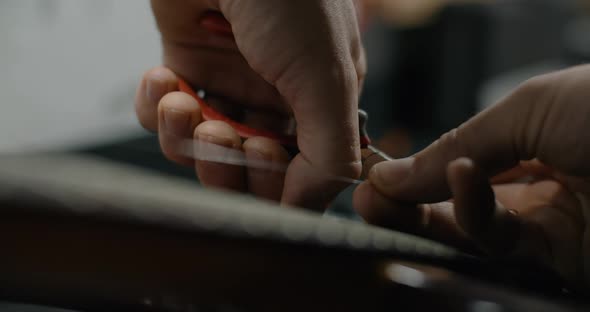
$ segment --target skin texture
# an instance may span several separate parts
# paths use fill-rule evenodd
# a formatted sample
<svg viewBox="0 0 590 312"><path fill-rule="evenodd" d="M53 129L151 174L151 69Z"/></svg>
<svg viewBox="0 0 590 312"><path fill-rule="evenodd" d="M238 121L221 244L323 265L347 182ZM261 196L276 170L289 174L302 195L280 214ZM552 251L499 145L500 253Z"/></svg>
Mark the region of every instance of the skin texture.
<svg viewBox="0 0 590 312"><path fill-rule="evenodd" d="M247 1L231 0L190 1L180 0L152 0L152 7L161 33L164 53L164 66L152 69L144 75L136 96L136 109L139 120L145 128L159 132L162 149L167 157L182 164L196 167L200 179L205 185L245 192L303 207L322 209L344 186L316 175L318 169L334 175L357 178L361 172L357 111L360 88L366 69L364 54L361 44L355 4L352 0L333 1L329 0L310 1L268 0ZM259 138L242 142L233 130L218 122L202 122L197 103L186 95L177 92L179 75L192 85L206 90L213 100L248 110L246 119L296 120L298 143L301 153L289 162L282 147L273 142ZM266 159L279 163L290 163L286 175L259 171L253 174L246 169L192 161L177 154L178 139L192 137L207 140L213 143L245 150L248 156ZM233 32L226 36L213 31L202 17L209 12L219 12L228 20L227 28ZM264 181L263 175L276 182L272 190L265 190L255 181Z"/></svg>
<svg viewBox="0 0 590 312"><path fill-rule="evenodd" d="M590 196L590 163L586 160L590 152L590 106L587 101L590 96L590 66L581 66L535 78L526 82L496 105L476 116L458 128L449 132L424 150L409 158L380 163L372 168L368 182L360 186L355 192L355 207L362 216L370 222L441 240L464 248L481 250L493 256L525 259L549 266L574 285L590 285L590 208L588 204Z"/></svg>

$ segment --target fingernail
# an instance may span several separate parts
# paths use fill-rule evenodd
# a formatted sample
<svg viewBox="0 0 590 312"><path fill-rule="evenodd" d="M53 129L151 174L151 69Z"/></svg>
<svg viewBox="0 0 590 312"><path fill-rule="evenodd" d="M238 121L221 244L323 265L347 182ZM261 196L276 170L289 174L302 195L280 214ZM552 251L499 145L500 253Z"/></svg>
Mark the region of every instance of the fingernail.
<svg viewBox="0 0 590 312"><path fill-rule="evenodd" d="M253 160L254 161L268 162L272 161L272 155L263 152L258 150L245 150L245 153L248 158Z"/></svg>
<svg viewBox="0 0 590 312"><path fill-rule="evenodd" d="M167 84L163 81L156 78L148 78L146 82L146 95L148 99L152 104L157 105L164 96L169 92Z"/></svg>
<svg viewBox="0 0 590 312"><path fill-rule="evenodd" d="M164 117L166 130L171 134L178 136L185 136L191 132L190 125L190 114L186 112L181 111L172 109L166 109L164 112Z"/></svg>
<svg viewBox="0 0 590 312"><path fill-rule="evenodd" d="M461 157L463 158L459 158L453 161L448 165L451 167L457 167L463 169L465 168L470 170L473 169L474 165L474 163L472 159L465 157Z"/></svg>
<svg viewBox="0 0 590 312"><path fill-rule="evenodd" d="M198 134L198 138L200 141L207 142L212 144L221 146L231 148L237 149L238 147L235 142L231 138L227 138L219 136L215 136L206 134Z"/></svg>
<svg viewBox="0 0 590 312"><path fill-rule="evenodd" d="M413 158L407 158L403 159L382 162L374 166L369 174L369 178L371 182L378 186L389 188L399 184L410 176L414 160Z"/></svg>

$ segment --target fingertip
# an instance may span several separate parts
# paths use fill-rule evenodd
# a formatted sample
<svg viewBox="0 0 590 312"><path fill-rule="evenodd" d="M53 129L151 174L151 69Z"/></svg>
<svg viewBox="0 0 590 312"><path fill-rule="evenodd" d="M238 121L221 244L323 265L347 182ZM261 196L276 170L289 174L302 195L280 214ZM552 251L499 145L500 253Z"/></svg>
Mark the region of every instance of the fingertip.
<svg viewBox="0 0 590 312"><path fill-rule="evenodd" d="M168 92L178 90L178 78L176 74L170 69L166 67L162 66L158 66L151 69L144 73L143 79L146 83L146 94L148 98L156 103L167 93L163 91L169 90Z"/></svg>
<svg viewBox="0 0 590 312"><path fill-rule="evenodd" d="M155 131L158 129L158 105L160 101L165 95L178 89L178 81L176 76L170 69L160 66L149 70L144 74L137 90L135 98L135 108L136 114L141 125L148 130Z"/></svg>
<svg viewBox="0 0 590 312"><path fill-rule="evenodd" d="M409 233L423 235L427 225L424 221L427 213L430 213L424 207L395 201L394 199L388 197L375 188L371 183L365 182L356 189L353 198L353 206L355 210L367 223Z"/></svg>
<svg viewBox="0 0 590 312"><path fill-rule="evenodd" d="M370 182L366 182L358 186L353 195L353 206L356 212L367 222L371 224L399 229L400 222L407 221L402 215L401 210L399 205L379 192Z"/></svg>
<svg viewBox="0 0 590 312"><path fill-rule="evenodd" d="M449 168L452 168L456 170L461 170L459 171L465 172L473 169L475 166L474 161L469 158L465 157L461 157L449 163Z"/></svg>
<svg viewBox="0 0 590 312"><path fill-rule="evenodd" d="M148 79L152 77L156 77L171 78L176 79L176 75L172 70L165 66L159 65L161 66L156 66L148 70L144 73L143 78L147 80Z"/></svg>
<svg viewBox="0 0 590 312"><path fill-rule="evenodd" d="M295 206L305 208L316 211L322 211L326 210L335 197L344 189L351 184L346 181L342 181L342 176L335 175L324 168L319 168L313 165L304 157L299 153L290 163L285 176L285 187L281 199L282 203L288 206Z"/></svg>
<svg viewBox="0 0 590 312"><path fill-rule="evenodd" d="M163 153L169 159L183 165L192 166L195 162L181 153L184 140L192 138L194 130L201 121L201 113L197 102L193 98L186 94L179 92L172 92L167 94L162 98L158 107L158 124L160 145Z"/></svg>
<svg viewBox="0 0 590 312"><path fill-rule="evenodd" d="M199 104L198 104L197 100L188 94L183 92L178 91L174 91L168 93L161 98L159 104L159 109L174 109L184 111L191 112L195 110L200 110Z"/></svg>
<svg viewBox="0 0 590 312"><path fill-rule="evenodd" d="M274 140L268 138L262 137L253 137L246 140L243 144L243 148L246 154L246 155L255 154L259 155L263 158L274 163L288 163L290 156L286 149L278 142Z"/></svg>
<svg viewBox="0 0 590 312"><path fill-rule="evenodd" d="M173 135L185 138L190 138L194 130L202 121L201 111L197 101L189 95L181 92L172 92L167 94L162 98L158 107L158 113L161 125L160 124L160 129L168 132Z"/></svg>
<svg viewBox="0 0 590 312"><path fill-rule="evenodd" d="M397 201L382 194L369 183L363 183L355 191L353 199L353 206L356 212L368 223L389 228L439 241L463 248L473 249L473 247L466 238L455 222L455 217L452 208L452 204L447 202L425 205L416 205Z"/></svg>
<svg viewBox="0 0 590 312"><path fill-rule="evenodd" d="M196 99L185 93L177 91L171 92L165 95L161 100L158 107L159 113L163 113L167 111L172 111L181 112L190 115L194 119L201 120L201 110L199 105Z"/></svg>
<svg viewBox="0 0 590 312"><path fill-rule="evenodd" d="M455 215L456 215L458 224L469 234L473 234L489 221L490 216L495 208L495 203L492 189L485 179L485 177L480 176L477 171L476 166L472 160L468 158L459 158L449 163L447 167L447 176L449 187L453 195Z"/></svg>
<svg viewBox="0 0 590 312"><path fill-rule="evenodd" d="M196 127L194 133L194 138L198 140L202 140L206 142L218 145L235 149L242 149L242 139L238 134L231 126L226 123L222 121L211 120L203 122Z"/></svg>
<svg viewBox="0 0 590 312"><path fill-rule="evenodd" d="M377 164L372 167L368 175L368 178L375 187L382 193L395 198L404 188L407 184L407 180L410 178L414 164L414 158L406 158L404 159L400 159L382 162Z"/></svg>
<svg viewBox="0 0 590 312"><path fill-rule="evenodd" d="M237 150L242 150L242 142L241 138L231 126L224 122L220 121L205 121L196 127L194 131L194 139L201 143L212 145L204 145L198 144L194 146L200 151L211 151L204 156L212 159L208 160L195 160L195 168L200 181L204 186L209 187L240 192L245 192L247 189L246 168L239 165L233 165L219 162L215 159L219 159L224 162L226 156L232 157L230 150L225 150L222 148ZM214 146L219 146L223 149L218 149Z"/></svg>
<svg viewBox="0 0 590 312"><path fill-rule="evenodd" d="M158 106L159 103L167 94L178 90L178 77L170 69L161 66L159 67L155 67L144 74L143 79L145 87L145 94L142 94L145 98L143 106Z"/></svg>
<svg viewBox="0 0 590 312"><path fill-rule="evenodd" d="M455 195L459 192L461 192L466 183L470 183L475 169L475 164L471 159L463 157L450 162L447 167L447 176L449 185L451 192Z"/></svg>
<svg viewBox="0 0 590 312"><path fill-rule="evenodd" d="M505 253L514 247L514 241L519 230L519 226L511 212L496 201L494 191L486 174L470 159L461 158L450 163L448 167L448 179L454 198L454 209L457 222L462 229L483 249L493 253Z"/></svg>

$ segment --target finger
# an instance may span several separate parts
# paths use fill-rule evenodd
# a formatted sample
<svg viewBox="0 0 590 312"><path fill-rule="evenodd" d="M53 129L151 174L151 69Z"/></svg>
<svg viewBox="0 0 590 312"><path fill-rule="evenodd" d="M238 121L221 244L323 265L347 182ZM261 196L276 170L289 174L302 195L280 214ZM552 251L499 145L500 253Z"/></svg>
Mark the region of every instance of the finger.
<svg viewBox="0 0 590 312"><path fill-rule="evenodd" d="M356 81L348 81L341 86L333 85L318 90L318 86L307 85L301 89L307 91L299 97L300 103L293 103L295 120L297 120L297 135L300 154L292 161L286 177L286 185L283 199L284 203L315 209L323 209L347 184L335 182L329 176L341 176L355 179L359 177L362 171L358 127L358 113L357 106L358 86ZM341 90L350 90L345 93Z"/></svg>
<svg viewBox="0 0 590 312"><path fill-rule="evenodd" d="M571 235L572 225L561 228L568 223L557 210L547 209L547 205L553 207L552 202L540 199L542 206L537 206L535 200L539 200L539 193L532 196L526 195L527 191L537 191L536 187L523 184L516 185L521 189L520 194L515 194L513 188L508 189L514 193L506 197L517 201L527 199L511 209L506 208L513 204L508 200L501 204L494 200L494 194L485 174L471 160L463 158L452 162L448 168L448 176L455 202L455 213L459 224L472 239L477 242L480 247L492 255L502 258L522 260L557 270L561 275L571 280L578 275L575 269L577 263L571 259L580 259L577 254L572 255L572 250L575 250L576 243L570 244L580 235ZM570 234L561 235L565 232ZM497 190L501 192L501 187Z"/></svg>
<svg viewBox="0 0 590 312"><path fill-rule="evenodd" d="M196 171L200 181L204 186L209 187L235 191L241 192L245 192L247 186L245 173L245 168L241 166L237 166L199 160L195 160ZM241 139L234 129L225 123L220 121L207 121L202 123L195 129L194 138L200 141L238 150L242 150L242 143Z"/></svg>
<svg viewBox="0 0 590 312"><path fill-rule="evenodd" d="M584 229L584 215L580 208L580 202L572 191L565 185L557 181L550 179L545 180L540 180L525 184L507 184L495 186L494 190L498 201L502 203L504 207L512 208L518 211L520 216L528 217L535 214L538 211L542 211L544 215L548 215L559 214L572 221L564 222L560 221L555 223L560 218L554 217L550 220L554 222L550 227L555 228L563 228L566 223L569 228Z"/></svg>
<svg viewBox="0 0 590 312"><path fill-rule="evenodd" d="M137 90L135 98L135 108L138 119L142 126L147 129L153 131L158 131L158 105L161 99L168 93L178 90L178 81L176 75L169 69L165 67L156 67L145 73Z"/></svg>
<svg viewBox="0 0 590 312"><path fill-rule="evenodd" d="M520 236L521 227L520 220L516 217L517 212L508 209L496 202L494 193L485 174L477 168L472 160L465 158L461 158L450 163L447 171L449 183L453 194L456 219L461 228L481 247L495 254L507 255L515 249L515 243Z"/></svg>
<svg viewBox="0 0 590 312"><path fill-rule="evenodd" d="M545 179L526 184L505 184L494 187L494 191L498 200L504 207L518 211L518 217L523 221L520 236L513 239L518 242L512 256L532 260L552 267L569 280L574 280L579 276L579 253L580 239L583 235L585 226L583 213L581 207L580 202L573 193L560 183L551 179Z"/></svg>
<svg viewBox="0 0 590 312"><path fill-rule="evenodd" d="M452 203L448 202L433 204L416 205L405 203L397 202L384 196L369 183L367 182L358 187L354 192L353 203L355 210L363 219L372 224L397 230L435 240L460 248L466 251L475 251L476 249L473 243L465 234L455 221L455 217Z"/></svg>
<svg viewBox="0 0 590 312"><path fill-rule="evenodd" d="M182 150L181 146L185 140L193 137L194 130L202 120L200 108L197 101L189 95L181 92L172 92L163 97L158 107L159 129L159 140L162 151L167 158L180 164L188 166L193 166L195 162L191 159L178 153Z"/></svg>
<svg viewBox="0 0 590 312"><path fill-rule="evenodd" d="M249 163L259 163L266 165L272 166L276 165L277 170L251 167L247 169L248 190L256 196L276 201L280 201L284 184L285 172L279 169L287 166L289 161L289 155L285 149L277 142L267 138L259 137L255 137L248 140L242 145Z"/></svg>
<svg viewBox="0 0 590 312"><path fill-rule="evenodd" d="M304 106L300 103L294 104L294 111L297 122L297 129L298 145L301 153L292 162L286 177L286 186L283 198L284 203L322 210L347 184L337 183L329 179L329 175L349 177L355 179L359 177L362 171L359 141L357 103L358 87L355 80L354 84L348 83L343 88L334 86L328 87L322 90L317 90L317 86L307 86L303 89L310 93L301 97L301 102L307 102ZM354 90L349 94L342 94L341 89Z"/></svg>
<svg viewBox="0 0 590 312"><path fill-rule="evenodd" d="M525 122L524 118L535 121L539 119L536 115L544 110L531 109L539 92L536 84L530 83L523 86L499 103L468 121L456 129L444 135L424 150L409 158L385 162L375 166L370 175L371 182L383 193L398 200L436 202L450 198L450 191L446 175L446 169L449 162L462 157L468 157L478 164L489 177L516 166L521 159L527 159L531 157L535 142L530 142L536 136L525 133L527 129L537 127L531 123Z"/></svg>
<svg viewBox="0 0 590 312"><path fill-rule="evenodd" d="M372 146L368 146L368 147L361 150L362 162L362 170L361 179L365 180L368 176L374 166L379 163L386 161L392 160L393 159L382 151Z"/></svg>

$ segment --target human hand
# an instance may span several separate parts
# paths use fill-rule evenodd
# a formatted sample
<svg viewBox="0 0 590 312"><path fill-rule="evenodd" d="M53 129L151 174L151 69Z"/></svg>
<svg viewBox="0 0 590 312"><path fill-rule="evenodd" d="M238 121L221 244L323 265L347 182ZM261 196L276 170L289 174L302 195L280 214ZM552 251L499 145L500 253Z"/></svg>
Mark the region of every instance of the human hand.
<svg viewBox="0 0 590 312"><path fill-rule="evenodd" d="M514 92L495 105L444 136L424 150L410 158L381 163L375 166L368 177L370 181L360 186L355 193L355 208L368 221L444 241L457 246L482 250L493 256L523 258L549 266L570 282L590 284L590 163L586 160L590 152L590 106L586 100L590 95L590 66L582 66L535 78L523 84ZM535 177L530 183L517 183L513 181L528 175ZM451 202L440 202L453 197ZM494 181L489 179L501 173Z"/></svg>
<svg viewBox="0 0 590 312"><path fill-rule="evenodd" d="M156 68L145 75L136 98L137 115L145 128L158 131L163 152L171 159L186 165L195 165L200 179L204 185L242 191L248 191L266 198L281 199L284 203L314 208L324 207L345 185L317 177L314 173L320 168L334 175L356 178L361 173L357 108L360 89L366 68L353 0L333 1L326 0L314 1L262 0L257 1L217 0L206 1L152 0L153 9L162 35L165 67ZM178 138L196 137L213 143L244 150L249 155L282 163L289 161L283 148L274 142L260 138L253 138L243 143L232 128L220 122L202 122L197 103L186 94L174 92L178 89L178 76L203 89L222 106L244 109L245 120L269 120L283 125L291 122L292 116L296 120L299 154L291 161L286 175L257 171L252 179L252 170L190 160L177 153ZM224 24L214 12L221 12L228 22ZM262 176L274 175L270 180Z"/></svg>

